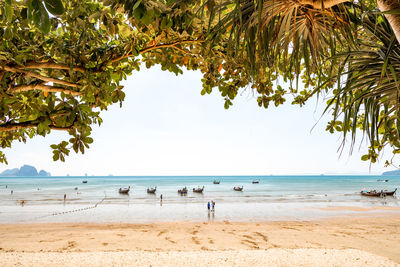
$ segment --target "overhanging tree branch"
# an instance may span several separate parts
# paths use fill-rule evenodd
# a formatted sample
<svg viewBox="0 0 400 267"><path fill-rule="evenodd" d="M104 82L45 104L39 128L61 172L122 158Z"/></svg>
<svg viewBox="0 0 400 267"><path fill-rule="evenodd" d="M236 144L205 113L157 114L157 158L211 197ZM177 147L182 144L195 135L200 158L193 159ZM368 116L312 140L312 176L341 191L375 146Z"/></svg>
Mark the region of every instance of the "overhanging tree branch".
<svg viewBox="0 0 400 267"><path fill-rule="evenodd" d="M184 41L179 41L172 43L156 45L145 48L139 51L140 54L142 54L155 49L166 48L172 48L180 51L184 53L191 54L191 53L181 48L180 48L176 46L180 44L191 43L200 43L204 41L200 40L186 40ZM110 61L110 63L114 63L126 58L132 57L136 56L133 54L129 54L129 53L125 55L114 59Z"/></svg>
<svg viewBox="0 0 400 267"><path fill-rule="evenodd" d="M4 66L0 66L3 70L12 72L17 73L22 73L28 76L33 77L39 79L43 81L50 82L57 84L78 88L80 86L77 84L73 83L57 79L40 75L36 73L32 72L30 72L16 68L12 67Z"/></svg>
<svg viewBox="0 0 400 267"><path fill-rule="evenodd" d="M0 125L0 132L16 131L18 130L31 128L35 128L40 124L37 122L33 122L27 121L29 122L11 123L9 122L2 125ZM49 125L48 127L53 130L59 130L68 131L73 129L74 128L73 126L65 127L60 127L52 125Z"/></svg>
<svg viewBox="0 0 400 267"><path fill-rule="evenodd" d="M55 87L42 84L33 84L31 85L23 85L12 87L12 88L8 90L13 93L22 92L33 90L40 90L44 92L55 93L60 92L71 95L77 96L81 95L81 93L77 91L74 91L60 87Z"/></svg>
<svg viewBox="0 0 400 267"><path fill-rule="evenodd" d="M25 69L53 69L70 70L77 71L83 73L85 73L85 69L80 67L71 67L67 65L56 63L47 62L41 63L31 62L22 67Z"/></svg>

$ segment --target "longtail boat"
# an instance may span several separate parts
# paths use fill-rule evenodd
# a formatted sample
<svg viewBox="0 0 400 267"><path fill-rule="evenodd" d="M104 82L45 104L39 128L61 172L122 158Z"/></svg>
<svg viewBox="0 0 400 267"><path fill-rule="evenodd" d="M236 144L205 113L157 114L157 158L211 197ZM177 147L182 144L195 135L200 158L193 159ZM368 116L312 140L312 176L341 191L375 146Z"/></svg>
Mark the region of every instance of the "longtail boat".
<svg viewBox="0 0 400 267"><path fill-rule="evenodd" d="M360 192L361 195L366 196L379 197L392 196L396 193L397 189L397 188L393 191L383 190L379 191L373 190L368 191L364 190Z"/></svg>
<svg viewBox="0 0 400 267"><path fill-rule="evenodd" d="M198 193L203 193L204 187L204 185L202 188L198 187L199 188L193 188L193 192Z"/></svg>
<svg viewBox="0 0 400 267"><path fill-rule="evenodd" d="M151 194L155 194L156 190L157 187L153 187L155 188L147 188L147 193Z"/></svg>
<svg viewBox="0 0 400 267"><path fill-rule="evenodd" d="M122 194L128 194L130 190L130 186L127 188L119 188L119 193Z"/></svg>

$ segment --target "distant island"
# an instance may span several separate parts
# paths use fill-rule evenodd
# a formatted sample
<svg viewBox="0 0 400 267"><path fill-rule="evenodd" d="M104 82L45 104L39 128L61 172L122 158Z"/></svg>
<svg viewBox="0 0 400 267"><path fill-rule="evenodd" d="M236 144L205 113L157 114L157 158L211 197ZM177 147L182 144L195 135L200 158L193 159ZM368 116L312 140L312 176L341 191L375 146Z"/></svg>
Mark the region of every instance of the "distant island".
<svg viewBox="0 0 400 267"><path fill-rule="evenodd" d="M16 177L23 176L42 177L47 177L52 175L50 173L43 170L41 170L38 172L36 168L32 166L24 164L21 168L8 169L0 173L0 176L7 177Z"/></svg>
<svg viewBox="0 0 400 267"><path fill-rule="evenodd" d="M391 171L383 172L382 175L389 176L400 175L400 170L395 170Z"/></svg>

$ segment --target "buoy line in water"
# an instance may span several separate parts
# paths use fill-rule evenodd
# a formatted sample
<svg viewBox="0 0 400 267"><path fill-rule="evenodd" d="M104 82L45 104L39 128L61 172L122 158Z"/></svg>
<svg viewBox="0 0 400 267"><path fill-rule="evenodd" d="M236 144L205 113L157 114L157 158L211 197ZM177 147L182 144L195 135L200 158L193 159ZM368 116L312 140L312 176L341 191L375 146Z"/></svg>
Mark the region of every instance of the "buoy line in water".
<svg viewBox="0 0 400 267"><path fill-rule="evenodd" d="M107 198L105 196L104 198L95 204L95 205L83 208L71 210L69 211L59 212L55 212L50 215L45 215L46 217L49 216L53 216L65 214L75 212L87 210L95 208L100 204Z"/></svg>
<svg viewBox="0 0 400 267"><path fill-rule="evenodd" d="M61 212L54 212L50 214L38 216L28 220L23 220L19 222L27 222L27 221L31 222L35 220L42 219L48 217L56 216L58 215L62 215L75 212L87 210L96 208L97 206L103 202L107 198L105 194L104 198L97 202L95 205L83 208L77 209Z"/></svg>

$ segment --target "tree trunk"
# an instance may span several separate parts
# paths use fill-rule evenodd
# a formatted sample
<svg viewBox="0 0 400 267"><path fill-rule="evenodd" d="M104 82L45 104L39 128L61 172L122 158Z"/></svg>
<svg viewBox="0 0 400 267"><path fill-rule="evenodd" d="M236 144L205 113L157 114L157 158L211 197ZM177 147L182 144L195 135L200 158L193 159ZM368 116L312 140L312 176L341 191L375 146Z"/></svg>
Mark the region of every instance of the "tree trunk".
<svg viewBox="0 0 400 267"><path fill-rule="evenodd" d="M392 28L395 34L397 40L400 44L400 14L385 14L385 16ZM377 0L377 3L379 10L383 12L398 9L400 8L400 4L398 0Z"/></svg>

